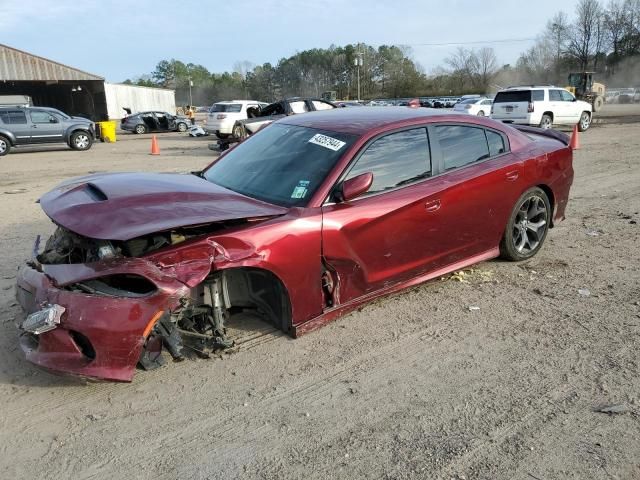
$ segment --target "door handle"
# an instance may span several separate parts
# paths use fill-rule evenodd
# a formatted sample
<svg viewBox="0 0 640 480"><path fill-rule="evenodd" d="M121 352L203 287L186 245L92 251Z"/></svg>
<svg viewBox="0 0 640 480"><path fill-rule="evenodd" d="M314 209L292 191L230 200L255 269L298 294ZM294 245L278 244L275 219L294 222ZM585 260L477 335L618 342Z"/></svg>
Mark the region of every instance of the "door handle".
<svg viewBox="0 0 640 480"><path fill-rule="evenodd" d="M37 128L37 125L33 124L35 125L30 126L33 128Z"/></svg>
<svg viewBox="0 0 640 480"><path fill-rule="evenodd" d="M517 171L511 171L507 173L506 172L505 176L508 181L513 181L517 180L519 176L519 172Z"/></svg>
<svg viewBox="0 0 640 480"><path fill-rule="evenodd" d="M439 199L434 200L426 202L425 205L425 210L428 212L434 212L440 209L441 205L441 203Z"/></svg>

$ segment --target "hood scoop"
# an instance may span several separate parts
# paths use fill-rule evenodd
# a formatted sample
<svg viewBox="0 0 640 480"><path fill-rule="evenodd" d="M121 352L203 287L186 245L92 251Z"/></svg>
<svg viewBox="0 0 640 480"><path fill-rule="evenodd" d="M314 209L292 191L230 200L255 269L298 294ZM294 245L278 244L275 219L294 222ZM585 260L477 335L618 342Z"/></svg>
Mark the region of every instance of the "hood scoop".
<svg viewBox="0 0 640 480"><path fill-rule="evenodd" d="M96 201L102 202L103 201L107 201L108 199L107 195L102 191L99 187L92 183L86 183L85 186L85 190L88 195Z"/></svg>

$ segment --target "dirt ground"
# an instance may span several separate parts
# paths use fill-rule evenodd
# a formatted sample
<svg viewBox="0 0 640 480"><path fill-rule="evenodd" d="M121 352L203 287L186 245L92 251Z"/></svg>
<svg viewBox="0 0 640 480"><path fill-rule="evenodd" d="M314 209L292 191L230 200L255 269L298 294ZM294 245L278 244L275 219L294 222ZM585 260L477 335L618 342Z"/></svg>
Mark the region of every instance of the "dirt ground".
<svg viewBox="0 0 640 480"><path fill-rule="evenodd" d="M138 371L131 384L87 383L51 375L28 365L19 350L14 322L23 317L14 299L15 270L29 256L35 235L53 231L35 199L65 178L100 171L187 171L200 168L213 158L206 138L194 139L178 133L160 135L161 156L149 157L150 136L121 135L116 144L97 144L89 152L76 152L60 147L23 150L0 160L0 399L0 478L281 479L373 478L396 479L640 479L640 209L640 123L596 125L581 137L582 148L575 155L575 180L565 221L553 228L540 255L525 263L485 262L455 278L439 280L378 301L296 341L268 329L246 337L238 352L221 358L173 363L153 372ZM595 410L622 404L623 413L607 414Z"/></svg>

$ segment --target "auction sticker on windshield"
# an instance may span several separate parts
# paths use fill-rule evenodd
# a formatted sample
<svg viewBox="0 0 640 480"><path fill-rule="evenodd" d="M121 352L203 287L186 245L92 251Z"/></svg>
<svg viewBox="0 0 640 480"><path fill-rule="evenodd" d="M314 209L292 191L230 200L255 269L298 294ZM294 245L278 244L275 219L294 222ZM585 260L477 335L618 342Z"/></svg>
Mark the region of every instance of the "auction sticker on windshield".
<svg viewBox="0 0 640 480"><path fill-rule="evenodd" d="M315 134L307 143L312 143L317 145L322 146L331 150L336 151L340 150L346 143L337 139L321 134Z"/></svg>

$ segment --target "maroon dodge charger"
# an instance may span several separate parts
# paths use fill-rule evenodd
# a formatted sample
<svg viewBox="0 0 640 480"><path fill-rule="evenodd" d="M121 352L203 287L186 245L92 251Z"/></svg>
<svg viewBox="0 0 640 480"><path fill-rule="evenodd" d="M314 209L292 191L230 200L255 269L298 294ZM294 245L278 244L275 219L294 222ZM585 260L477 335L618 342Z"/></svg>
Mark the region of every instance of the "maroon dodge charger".
<svg viewBox="0 0 640 480"><path fill-rule="evenodd" d="M486 118L399 107L372 107L317 112L280 119L224 154L202 171L185 174L118 173L93 175L64 182L39 200L44 211L58 227L42 247L37 240L32 258L22 269L17 280L17 298L28 315L20 324L22 348L28 360L49 370L102 379L131 381L137 364L149 370L165 363L164 350L176 360L229 347L234 340L226 328L245 311L294 336L305 333L372 299L497 256L514 261L528 259L539 251L553 223L563 219L573 175L572 152L566 135L550 130L509 126Z"/></svg>

